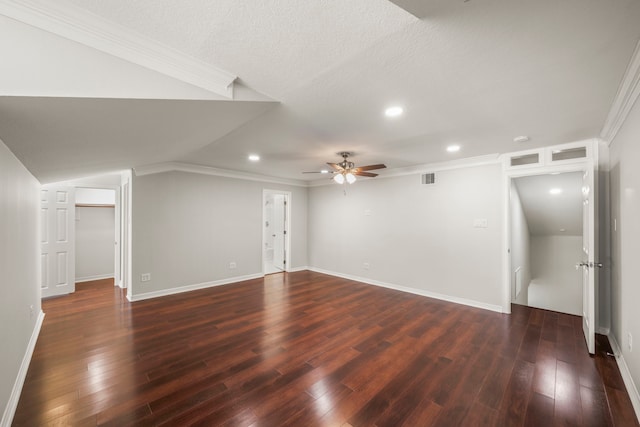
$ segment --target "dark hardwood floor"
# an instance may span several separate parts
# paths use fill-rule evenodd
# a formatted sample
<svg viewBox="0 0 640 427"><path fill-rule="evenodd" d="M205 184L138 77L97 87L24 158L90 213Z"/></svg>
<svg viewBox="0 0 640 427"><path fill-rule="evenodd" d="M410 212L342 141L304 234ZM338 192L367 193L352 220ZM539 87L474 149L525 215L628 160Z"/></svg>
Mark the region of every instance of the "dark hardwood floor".
<svg viewBox="0 0 640 427"><path fill-rule="evenodd" d="M609 348L606 337L598 336L596 357L590 357L585 350L579 317L514 305L512 315L504 315L305 271L296 273L272 275L256 280L129 304L122 291L107 280L78 285L76 294L42 302L46 315L14 420L17 426L68 425L124 425L353 426L614 426L638 426L614 358L604 355Z"/></svg>

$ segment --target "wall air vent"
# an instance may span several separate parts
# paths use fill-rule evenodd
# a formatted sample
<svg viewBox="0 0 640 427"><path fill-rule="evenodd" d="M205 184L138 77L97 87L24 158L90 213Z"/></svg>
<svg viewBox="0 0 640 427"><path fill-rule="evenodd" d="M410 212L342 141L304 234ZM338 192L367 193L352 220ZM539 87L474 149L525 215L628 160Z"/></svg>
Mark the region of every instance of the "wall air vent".
<svg viewBox="0 0 640 427"><path fill-rule="evenodd" d="M422 174L422 184L434 184L435 182L435 173L425 173L427 174Z"/></svg>

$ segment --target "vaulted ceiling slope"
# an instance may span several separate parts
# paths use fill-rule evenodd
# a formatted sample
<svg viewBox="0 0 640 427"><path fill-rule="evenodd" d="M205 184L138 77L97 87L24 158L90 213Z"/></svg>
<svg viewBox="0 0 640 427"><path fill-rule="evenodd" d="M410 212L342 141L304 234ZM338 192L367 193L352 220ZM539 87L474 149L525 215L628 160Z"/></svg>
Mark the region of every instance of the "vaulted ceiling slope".
<svg viewBox="0 0 640 427"><path fill-rule="evenodd" d="M391 168L540 147L594 137L599 134L640 34L640 0L581 0L518 2L503 0L393 0L252 1L248 0L137 0L57 0L56 13L65 15L64 23L83 22L93 39L56 27L2 11L19 4L41 12L48 9L44 0L0 0L0 53L6 66L0 69L0 137L39 179L48 182L82 175L169 161L178 161L292 179L315 179L301 171L318 170L339 151L353 151L356 164L385 163ZM207 85L208 65L215 75L230 76L234 96ZM385 119L383 110L392 103L404 106L405 114L393 120ZM99 35L109 33L109 40L126 40L110 50ZM532 140L524 145L514 145L512 137L525 134ZM457 154L446 153L445 146L455 143L463 147ZM260 154L260 163L247 163L248 153ZM160 53L171 61L155 61Z"/></svg>

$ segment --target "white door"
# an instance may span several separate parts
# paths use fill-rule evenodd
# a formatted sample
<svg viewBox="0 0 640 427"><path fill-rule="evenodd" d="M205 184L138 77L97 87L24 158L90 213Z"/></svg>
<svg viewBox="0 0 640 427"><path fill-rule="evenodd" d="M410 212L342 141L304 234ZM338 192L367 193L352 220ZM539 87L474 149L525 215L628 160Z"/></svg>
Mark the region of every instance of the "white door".
<svg viewBox="0 0 640 427"><path fill-rule="evenodd" d="M274 253L273 258L273 264L276 269L280 271L284 271L286 266L286 255L285 251L286 233L286 196L281 194L274 195L273 218L273 227L272 231L274 240L273 243L273 249Z"/></svg>
<svg viewBox="0 0 640 427"><path fill-rule="evenodd" d="M594 269L596 268L595 251L595 213L594 190L594 173L593 169L588 169L583 176L583 258L580 264L582 268L583 281L583 315L582 319L583 325L583 330L589 353L595 354L595 281L597 273Z"/></svg>
<svg viewBox="0 0 640 427"><path fill-rule="evenodd" d="M42 298L71 293L75 291L75 188L46 185L41 190L41 236L42 243L41 248L42 275L41 280Z"/></svg>

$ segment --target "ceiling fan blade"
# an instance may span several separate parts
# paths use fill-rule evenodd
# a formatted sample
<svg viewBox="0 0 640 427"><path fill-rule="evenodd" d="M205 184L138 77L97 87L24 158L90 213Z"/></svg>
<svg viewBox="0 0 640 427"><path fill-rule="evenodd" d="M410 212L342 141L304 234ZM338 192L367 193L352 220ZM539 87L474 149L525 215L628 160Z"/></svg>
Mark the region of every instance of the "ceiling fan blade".
<svg viewBox="0 0 640 427"><path fill-rule="evenodd" d="M329 172L315 171L305 171L301 173L305 174L320 173L325 173L325 174Z"/></svg>
<svg viewBox="0 0 640 427"><path fill-rule="evenodd" d="M328 165L337 171L341 172L342 170L343 172L344 168L338 164L334 163L327 163L327 165Z"/></svg>
<svg viewBox="0 0 640 427"><path fill-rule="evenodd" d="M380 169L386 168L386 165L382 164L376 164L374 165L369 165L355 168L356 171L364 171Z"/></svg>
<svg viewBox="0 0 640 427"><path fill-rule="evenodd" d="M352 173L355 175L360 176L371 177L375 177L379 175L375 173L366 172L354 171Z"/></svg>

